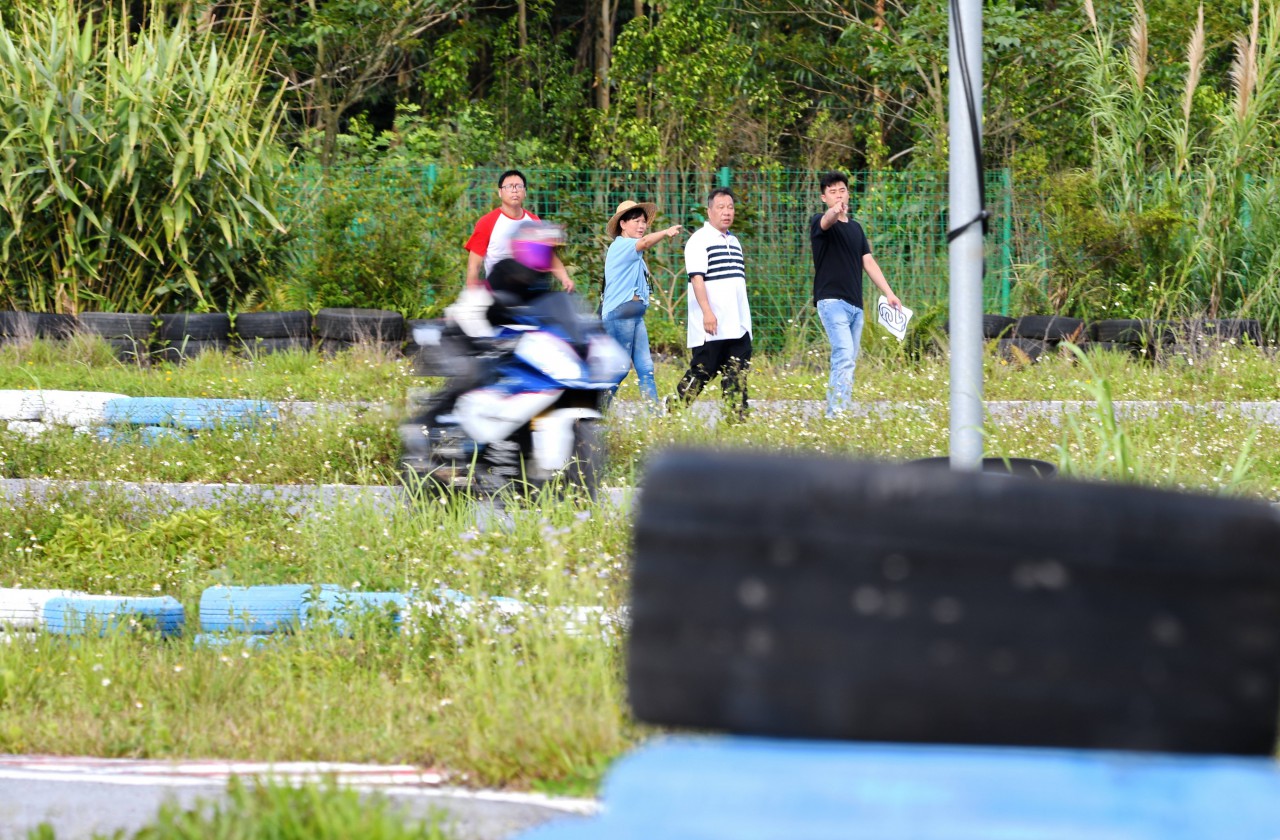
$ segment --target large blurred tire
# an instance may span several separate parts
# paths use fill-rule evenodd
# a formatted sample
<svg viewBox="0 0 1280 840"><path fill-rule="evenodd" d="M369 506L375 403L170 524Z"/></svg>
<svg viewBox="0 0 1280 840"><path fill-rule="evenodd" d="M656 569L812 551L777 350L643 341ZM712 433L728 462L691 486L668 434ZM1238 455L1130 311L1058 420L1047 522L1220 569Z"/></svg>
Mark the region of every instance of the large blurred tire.
<svg viewBox="0 0 1280 840"><path fill-rule="evenodd" d="M651 723L790 737L1271 755L1275 744L1280 653L1280 520L1264 502L1187 495L1129 486L1022 480L992 475L767 454L676 451L655 457L643 482L636 515L628 673L631 703L638 718Z"/></svg>
<svg viewBox="0 0 1280 840"><path fill-rule="evenodd" d="M984 314L982 318L983 326L983 338L988 339L1002 338L1011 334L1014 323L1014 319L1007 316L996 314Z"/></svg>

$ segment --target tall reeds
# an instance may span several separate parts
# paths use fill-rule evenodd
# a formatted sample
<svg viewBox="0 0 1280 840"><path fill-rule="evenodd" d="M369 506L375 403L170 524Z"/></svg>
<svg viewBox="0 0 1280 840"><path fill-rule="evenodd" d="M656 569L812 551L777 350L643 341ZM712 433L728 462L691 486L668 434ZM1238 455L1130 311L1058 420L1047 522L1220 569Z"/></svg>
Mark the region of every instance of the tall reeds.
<svg viewBox="0 0 1280 840"><path fill-rule="evenodd" d="M1114 34L1100 25L1091 1L1083 4L1088 31L1079 38L1082 92L1089 98L1094 150L1091 176L1097 187L1095 212L1115 228L1131 231L1131 241L1149 246L1141 255L1138 282L1147 290L1141 297L1147 310L1121 314L1159 315L1155 308L1195 309L1214 317L1247 310L1266 321L1273 335L1280 331L1280 293L1277 289L1276 214L1277 135L1274 130L1280 81L1276 73L1280 10L1274 2L1252 4L1248 28L1235 39L1229 80L1204 79L1207 53L1203 6L1187 40L1185 77L1177 98L1150 85L1148 17L1140 0L1136 2L1125 48L1119 51ZM1199 95L1205 84L1227 91L1225 96Z"/></svg>
<svg viewBox="0 0 1280 840"><path fill-rule="evenodd" d="M233 41L191 28L181 12L174 23L158 10L140 25L123 12L76 0L58 0L53 5L18 4L12 27L0 26L0 306L74 312L84 309L151 311L177 305L187 308L224 305L260 267L260 256L274 233L283 231L274 211L276 186L286 160L275 139L281 115L279 96L265 96L266 45L252 28Z"/></svg>

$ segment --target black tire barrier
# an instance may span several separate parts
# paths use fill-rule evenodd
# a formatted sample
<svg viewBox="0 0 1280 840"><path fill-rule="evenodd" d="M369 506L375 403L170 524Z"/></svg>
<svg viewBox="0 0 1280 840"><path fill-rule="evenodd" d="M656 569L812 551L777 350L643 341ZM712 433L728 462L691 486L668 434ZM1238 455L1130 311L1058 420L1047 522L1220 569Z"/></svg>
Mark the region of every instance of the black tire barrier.
<svg viewBox="0 0 1280 840"><path fill-rule="evenodd" d="M235 344L237 351L249 356L254 356L293 351L306 353L312 349L311 337L307 337L287 338L248 338L240 337Z"/></svg>
<svg viewBox="0 0 1280 840"><path fill-rule="evenodd" d="M176 313L161 315L157 336L159 341L168 342L169 346L176 346L185 341L227 341L230 333L230 317L223 313Z"/></svg>
<svg viewBox="0 0 1280 840"><path fill-rule="evenodd" d="M38 336L38 316L34 313L30 313L18 311L0 311L0 344L28 342Z"/></svg>
<svg viewBox="0 0 1280 840"><path fill-rule="evenodd" d="M1132 355L1134 348L1128 344L1113 342L1090 341L1082 347L1087 352L1112 352Z"/></svg>
<svg viewBox="0 0 1280 840"><path fill-rule="evenodd" d="M153 352L153 358L160 361L179 363L192 359L206 352L227 352L230 348L230 343L227 339L213 340L201 340L189 339L160 347Z"/></svg>
<svg viewBox="0 0 1280 840"><path fill-rule="evenodd" d="M997 350L1001 358L1018 363L1034 363L1047 352L1051 351L1053 345L1046 340L1013 337L1015 338L1005 338L997 340Z"/></svg>
<svg viewBox="0 0 1280 840"><path fill-rule="evenodd" d="M311 313L305 310L295 310L279 312L250 312L238 314L235 319L234 332L244 345L252 344L255 339L290 339L310 342L312 323Z"/></svg>
<svg viewBox="0 0 1280 840"><path fill-rule="evenodd" d="M337 340L349 343L362 343L401 342L404 337L404 319L399 313L386 310L350 308L324 308L315 315L316 333L323 339Z"/></svg>
<svg viewBox="0 0 1280 840"><path fill-rule="evenodd" d="M1217 343L1238 343L1247 342L1259 347L1263 344L1261 323L1254 319L1225 318L1205 320L1200 326L1200 333L1206 340Z"/></svg>
<svg viewBox="0 0 1280 840"><path fill-rule="evenodd" d="M88 312L79 316L80 323L85 332L109 339L129 339L146 342L150 340L153 332L153 317L145 314Z"/></svg>
<svg viewBox="0 0 1280 840"><path fill-rule="evenodd" d="M1085 339L1085 323L1082 319L1056 315L1026 315L1017 319L1013 328L1013 336L1022 338L1055 341L1068 340L1078 344Z"/></svg>
<svg viewBox="0 0 1280 840"><path fill-rule="evenodd" d="M38 313L36 325L37 329L37 335L42 338L54 340L67 340L82 329L79 320L75 315L54 313Z"/></svg>
<svg viewBox="0 0 1280 840"><path fill-rule="evenodd" d="M1014 325L1014 319L1003 315L991 314L984 314L982 318L983 324L983 338L988 339L997 339L1005 337L1010 334Z"/></svg>
<svg viewBox="0 0 1280 840"><path fill-rule="evenodd" d="M675 451L656 456L643 479L636 513L628 667L629 697L637 718L650 723L786 737L1060 747L1270 756L1275 746L1280 687L1280 565L1274 563L1280 520L1265 503L1112 484L1018 480L993 475L772 454Z"/></svg>
<svg viewBox="0 0 1280 840"><path fill-rule="evenodd" d="M1176 338L1174 328L1169 322L1144 319L1106 319L1090 324L1090 340L1094 341L1127 344L1137 346L1152 347L1171 342Z"/></svg>
<svg viewBox="0 0 1280 840"><path fill-rule="evenodd" d="M374 341L370 340L352 341L330 338L322 338L319 343L319 349L322 354L330 357L359 348L369 348L388 355L396 356L400 355L402 344L398 341Z"/></svg>
<svg viewBox="0 0 1280 840"><path fill-rule="evenodd" d="M153 319L150 315L130 313L82 313L79 318L82 329L87 333L103 338L110 347L116 358L123 362L143 364L149 361L149 352L153 327Z"/></svg>
<svg viewBox="0 0 1280 840"><path fill-rule="evenodd" d="M982 319L983 338L988 340L1011 337L1015 319L1007 316L996 314L983 314ZM943 322L943 331L949 334L950 330L949 320Z"/></svg>

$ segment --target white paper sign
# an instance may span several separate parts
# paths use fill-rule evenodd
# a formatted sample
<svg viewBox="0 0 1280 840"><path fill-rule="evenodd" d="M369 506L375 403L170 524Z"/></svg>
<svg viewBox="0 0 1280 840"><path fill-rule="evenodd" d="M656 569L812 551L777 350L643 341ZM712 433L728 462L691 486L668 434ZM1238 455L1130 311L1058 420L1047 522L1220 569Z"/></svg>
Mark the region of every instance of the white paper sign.
<svg viewBox="0 0 1280 840"><path fill-rule="evenodd" d="M914 312L906 307L896 308L888 303L884 295L880 295L877 306L879 323L900 341L904 340L908 324Z"/></svg>

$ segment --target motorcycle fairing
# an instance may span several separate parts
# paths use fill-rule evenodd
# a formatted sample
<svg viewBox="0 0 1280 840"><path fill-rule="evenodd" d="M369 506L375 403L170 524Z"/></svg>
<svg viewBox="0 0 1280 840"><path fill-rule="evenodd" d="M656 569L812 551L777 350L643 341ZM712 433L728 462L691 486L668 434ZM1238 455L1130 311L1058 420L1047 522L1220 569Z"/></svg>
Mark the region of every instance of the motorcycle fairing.
<svg viewBox="0 0 1280 840"><path fill-rule="evenodd" d="M556 402L562 393L561 389L530 391L511 393L499 387L486 387L467 392L459 397L453 412L465 432L478 442L488 444L507 438L523 425Z"/></svg>

